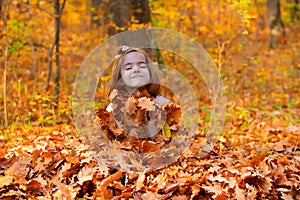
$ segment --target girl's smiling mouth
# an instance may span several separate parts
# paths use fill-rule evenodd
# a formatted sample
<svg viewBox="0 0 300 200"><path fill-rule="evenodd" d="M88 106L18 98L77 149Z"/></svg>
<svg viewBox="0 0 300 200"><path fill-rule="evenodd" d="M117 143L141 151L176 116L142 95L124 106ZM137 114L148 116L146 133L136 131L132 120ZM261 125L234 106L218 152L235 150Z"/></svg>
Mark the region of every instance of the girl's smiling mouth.
<svg viewBox="0 0 300 200"><path fill-rule="evenodd" d="M144 76L140 74L139 75L135 75L131 78L133 79L134 78L143 78Z"/></svg>

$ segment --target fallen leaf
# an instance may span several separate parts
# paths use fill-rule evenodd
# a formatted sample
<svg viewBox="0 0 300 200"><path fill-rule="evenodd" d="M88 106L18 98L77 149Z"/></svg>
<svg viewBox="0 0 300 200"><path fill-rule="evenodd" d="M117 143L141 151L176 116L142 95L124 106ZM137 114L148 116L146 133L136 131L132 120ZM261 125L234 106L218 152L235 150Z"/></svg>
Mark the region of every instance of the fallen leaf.
<svg viewBox="0 0 300 200"><path fill-rule="evenodd" d="M149 98L145 97L142 97L138 99L138 104L137 106L141 107L141 108L146 110L149 111L154 111L155 107L154 105L154 101Z"/></svg>
<svg viewBox="0 0 300 200"><path fill-rule="evenodd" d="M148 191L142 195L141 198L144 200L157 200L158 199L155 193Z"/></svg>
<svg viewBox="0 0 300 200"><path fill-rule="evenodd" d="M172 200L189 200L189 197L186 195L181 195L179 196L175 196L170 199Z"/></svg>
<svg viewBox="0 0 300 200"><path fill-rule="evenodd" d="M83 167L77 176L78 180L77 184L78 182L81 186L85 181L91 181L93 178L94 172L95 174L95 169L93 168L84 167L84 169Z"/></svg>
<svg viewBox="0 0 300 200"><path fill-rule="evenodd" d="M55 195L54 193L54 197L62 197L68 199L66 200L71 200L76 196L73 196L77 194L74 193L72 198L71 193L69 189L66 185L61 183L60 181L56 180L55 181L51 181L56 185L57 185L59 189L56 193Z"/></svg>
<svg viewBox="0 0 300 200"><path fill-rule="evenodd" d="M288 194L281 192L281 197L282 195L283 200L293 200L294 198L289 194Z"/></svg>
<svg viewBox="0 0 300 200"><path fill-rule="evenodd" d="M236 199L239 200L246 200L244 193L244 191L243 190L239 188L238 184L236 184L235 191Z"/></svg>
<svg viewBox="0 0 300 200"><path fill-rule="evenodd" d="M8 169L6 170L5 175L8 176L13 176L16 183L20 183L20 184L25 182L25 179L29 171L30 160L29 160L25 158L19 157L15 163Z"/></svg>
<svg viewBox="0 0 300 200"><path fill-rule="evenodd" d="M221 193L223 194L220 194L215 197L214 196L214 200L227 200L228 199L225 193Z"/></svg>
<svg viewBox="0 0 300 200"><path fill-rule="evenodd" d="M139 174L139 175L135 185L136 185L136 189L139 190L144 186L145 175L146 174L142 172L140 173Z"/></svg>
<svg viewBox="0 0 300 200"><path fill-rule="evenodd" d="M194 185L192 185L191 188L192 192L191 199L192 199L197 196L201 189L201 187L196 184Z"/></svg>
<svg viewBox="0 0 300 200"><path fill-rule="evenodd" d="M100 185L100 192L101 190L101 189L105 188L111 183L116 180L120 179L122 177L122 173L121 171L117 171L117 172L107 177L106 179L102 180L101 184Z"/></svg>
<svg viewBox="0 0 300 200"><path fill-rule="evenodd" d="M13 176L7 175L5 176L0 176L0 187L7 186L11 184L13 180Z"/></svg>
<svg viewBox="0 0 300 200"><path fill-rule="evenodd" d="M201 188L202 188L210 194L214 194L219 195L223 193L221 186L217 185L215 186L201 186Z"/></svg>

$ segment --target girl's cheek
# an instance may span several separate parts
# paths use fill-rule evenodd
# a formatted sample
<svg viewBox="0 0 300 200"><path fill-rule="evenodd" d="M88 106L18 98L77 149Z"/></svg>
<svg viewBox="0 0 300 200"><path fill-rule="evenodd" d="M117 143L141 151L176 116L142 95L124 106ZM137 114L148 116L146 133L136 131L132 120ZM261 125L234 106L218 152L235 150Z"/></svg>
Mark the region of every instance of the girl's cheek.
<svg viewBox="0 0 300 200"><path fill-rule="evenodd" d="M122 76L126 75L127 72L124 70L122 70L121 75Z"/></svg>
<svg viewBox="0 0 300 200"><path fill-rule="evenodd" d="M123 71L125 72L121 75L125 76L129 74L129 71Z"/></svg>

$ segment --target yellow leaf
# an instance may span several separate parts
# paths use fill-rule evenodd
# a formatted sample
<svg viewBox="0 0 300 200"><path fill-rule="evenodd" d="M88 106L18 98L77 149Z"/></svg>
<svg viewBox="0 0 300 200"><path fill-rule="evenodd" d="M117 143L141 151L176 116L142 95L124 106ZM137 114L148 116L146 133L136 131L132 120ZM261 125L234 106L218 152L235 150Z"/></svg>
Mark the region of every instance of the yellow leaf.
<svg viewBox="0 0 300 200"><path fill-rule="evenodd" d="M163 127L162 132L163 136L167 138L171 138L171 133L170 128L168 124L165 124Z"/></svg>
<svg viewBox="0 0 300 200"><path fill-rule="evenodd" d="M13 176L0 176L0 187L1 187L11 184L13 180Z"/></svg>

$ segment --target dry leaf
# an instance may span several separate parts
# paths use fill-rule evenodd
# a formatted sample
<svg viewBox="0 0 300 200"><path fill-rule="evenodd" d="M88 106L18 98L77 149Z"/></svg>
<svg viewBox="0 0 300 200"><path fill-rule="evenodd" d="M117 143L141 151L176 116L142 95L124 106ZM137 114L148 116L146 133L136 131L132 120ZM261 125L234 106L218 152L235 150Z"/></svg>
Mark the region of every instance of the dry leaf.
<svg viewBox="0 0 300 200"><path fill-rule="evenodd" d="M154 106L154 101L149 98L143 97L142 97L138 99L138 104L137 106L141 107L141 108L146 110L149 111L154 111L155 107Z"/></svg>
<svg viewBox="0 0 300 200"><path fill-rule="evenodd" d="M197 196L201 189L201 187L195 184L196 185L192 185L191 188L192 192L191 199L192 199Z"/></svg>
<svg viewBox="0 0 300 200"><path fill-rule="evenodd" d="M141 196L142 200L157 200L158 199L155 193L148 191Z"/></svg>
<svg viewBox="0 0 300 200"><path fill-rule="evenodd" d="M185 195L181 195L179 196L175 196L170 199L172 200L189 200L189 197Z"/></svg>
<svg viewBox="0 0 300 200"><path fill-rule="evenodd" d="M281 192L281 197L282 195L283 200L293 200L294 198L289 194L288 194Z"/></svg>
<svg viewBox="0 0 300 200"><path fill-rule="evenodd" d="M66 185L61 183L61 182L57 180L52 182L54 183L54 184L58 186L59 189L57 193L56 191L56 196L54 193L54 197L62 197L68 199L66 200L71 200L75 197L73 196L72 198L71 193Z"/></svg>
<svg viewBox="0 0 300 200"><path fill-rule="evenodd" d="M83 167L85 168L82 168L77 177L78 177L78 181L77 183L81 185L86 181L91 181L93 178L94 172L95 174L95 169L93 168Z"/></svg>
<svg viewBox="0 0 300 200"><path fill-rule="evenodd" d="M111 183L116 180L120 179L122 177L122 173L121 171L117 171L117 172L109 176L101 182L100 187L100 191L104 188L105 188Z"/></svg>
<svg viewBox="0 0 300 200"><path fill-rule="evenodd" d="M201 188L202 188L210 194L214 194L219 195L223 193L222 188L218 185L214 186L201 186Z"/></svg>
<svg viewBox="0 0 300 200"><path fill-rule="evenodd" d="M15 182L19 183L23 183L24 182L27 175L29 171L29 169L28 167L31 161L25 158L19 157L15 163L8 169L7 170L5 173L6 176L13 176L15 181Z"/></svg>
<svg viewBox="0 0 300 200"><path fill-rule="evenodd" d="M143 187L144 187L145 173L141 172L143 173L139 173L138 180L137 178L136 185L136 189L139 190Z"/></svg>
<svg viewBox="0 0 300 200"><path fill-rule="evenodd" d="M215 200L227 200L228 199L225 193L221 193L223 194L218 195L213 199Z"/></svg>
<svg viewBox="0 0 300 200"><path fill-rule="evenodd" d="M244 191L243 190L239 188L238 184L236 184L235 191L236 199L239 200L246 200L244 193Z"/></svg>
<svg viewBox="0 0 300 200"><path fill-rule="evenodd" d="M9 175L5 175L7 176L0 176L0 187L6 186L11 184L13 180L13 176Z"/></svg>

